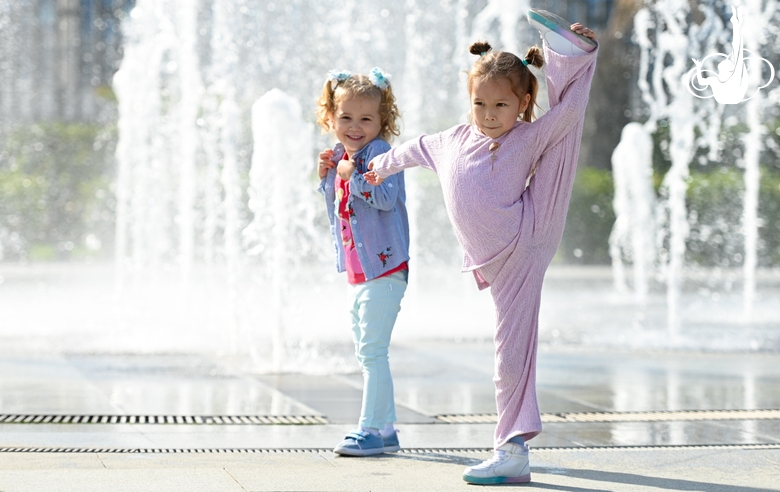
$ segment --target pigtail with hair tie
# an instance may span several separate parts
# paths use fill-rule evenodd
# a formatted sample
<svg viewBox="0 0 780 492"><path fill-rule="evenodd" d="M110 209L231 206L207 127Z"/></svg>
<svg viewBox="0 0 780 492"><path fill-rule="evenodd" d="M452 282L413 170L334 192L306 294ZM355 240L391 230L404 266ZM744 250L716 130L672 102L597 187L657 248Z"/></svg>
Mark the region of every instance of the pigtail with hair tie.
<svg viewBox="0 0 780 492"><path fill-rule="evenodd" d="M479 56L481 58L488 54L492 49L491 45L485 41L479 41L472 43L469 47L469 53Z"/></svg>
<svg viewBox="0 0 780 492"><path fill-rule="evenodd" d="M370 72L368 76L370 82L381 90L387 89L390 85L390 81L391 75L384 72L378 67L374 67Z"/></svg>
<svg viewBox="0 0 780 492"><path fill-rule="evenodd" d="M339 83L350 78L352 74L350 71L344 70L339 71L335 70L330 70L327 77L331 84L331 89L334 90Z"/></svg>

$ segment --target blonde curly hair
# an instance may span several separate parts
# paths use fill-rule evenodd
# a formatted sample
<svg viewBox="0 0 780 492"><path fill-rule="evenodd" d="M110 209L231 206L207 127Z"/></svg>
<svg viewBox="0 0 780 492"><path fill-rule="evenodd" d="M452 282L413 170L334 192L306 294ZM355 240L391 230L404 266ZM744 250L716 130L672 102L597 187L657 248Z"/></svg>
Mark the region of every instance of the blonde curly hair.
<svg viewBox="0 0 780 492"><path fill-rule="evenodd" d="M388 142L395 136L400 136L399 124L400 113L396 104L396 100L392 90L392 86L388 84L385 89L380 89L367 77L363 75L351 75L343 80L327 80L323 86L321 95L317 102L316 116L318 125L323 128L323 134L331 130L331 117L335 113L336 105L344 99L360 97L374 99L379 101L379 114L381 122L379 137Z"/></svg>

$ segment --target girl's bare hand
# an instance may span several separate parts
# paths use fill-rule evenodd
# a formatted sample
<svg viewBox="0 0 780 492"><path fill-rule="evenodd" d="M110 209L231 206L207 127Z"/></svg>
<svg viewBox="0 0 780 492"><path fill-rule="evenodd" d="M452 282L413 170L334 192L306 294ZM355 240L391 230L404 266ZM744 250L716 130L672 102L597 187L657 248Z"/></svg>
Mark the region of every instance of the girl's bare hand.
<svg viewBox="0 0 780 492"><path fill-rule="evenodd" d="M369 162L368 168L369 170L368 172L364 173L363 177L369 184L375 186L379 186L384 180L384 178L379 177L373 169L373 162Z"/></svg>
<svg viewBox="0 0 780 492"><path fill-rule="evenodd" d="M595 31L588 28L579 23L575 23L570 26L571 30L576 33L587 37L595 41L597 41Z"/></svg>
<svg viewBox="0 0 780 492"><path fill-rule="evenodd" d="M378 176L375 171L367 171L363 176L367 183L374 186L379 186L384 180L384 179Z"/></svg>
<svg viewBox="0 0 780 492"><path fill-rule="evenodd" d="M329 170L336 166L336 163L331 160L334 153L332 149L325 149L319 154L318 171L318 175L321 180L326 177Z"/></svg>
<svg viewBox="0 0 780 492"><path fill-rule="evenodd" d="M342 180L347 181L350 179L356 168L355 163L350 160L342 160L338 163L337 172L339 176Z"/></svg>

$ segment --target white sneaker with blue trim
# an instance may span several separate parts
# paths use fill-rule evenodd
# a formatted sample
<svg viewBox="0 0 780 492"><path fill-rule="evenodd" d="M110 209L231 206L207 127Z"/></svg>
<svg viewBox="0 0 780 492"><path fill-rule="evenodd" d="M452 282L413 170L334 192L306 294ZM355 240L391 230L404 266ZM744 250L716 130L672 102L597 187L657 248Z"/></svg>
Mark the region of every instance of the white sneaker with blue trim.
<svg viewBox="0 0 780 492"><path fill-rule="evenodd" d="M527 16L528 22L537 29L553 51L566 56L576 56L588 53L592 51L597 47L597 43L588 37L575 33L570 28L570 24L564 19L557 15L542 9L529 9Z"/></svg>
<svg viewBox="0 0 780 492"><path fill-rule="evenodd" d="M511 441L497 448L492 458L478 465L466 469L463 474L463 479L469 483L482 485L512 483L526 483L531 481L529 458L529 449L527 445L520 445Z"/></svg>

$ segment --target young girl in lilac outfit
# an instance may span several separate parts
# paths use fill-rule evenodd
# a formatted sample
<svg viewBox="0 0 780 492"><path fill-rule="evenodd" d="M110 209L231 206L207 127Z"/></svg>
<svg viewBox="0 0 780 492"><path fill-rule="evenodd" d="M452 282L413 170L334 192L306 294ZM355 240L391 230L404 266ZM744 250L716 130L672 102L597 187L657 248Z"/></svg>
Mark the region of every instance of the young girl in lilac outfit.
<svg viewBox="0 0 780 492"><path fill-rule="evenodd" d="M530 481L527 441L539 434L542 428L535 387L536 355L539 311L543 278L561 240L575 173L588 95L595 67L596 50L580 56L564 56L553 51L544 42L544 59L539 47L532 47L522 60L510 53L493 51L489 44L482 42L471 45L470 53L481 56L468 72L468 87L471 104L471 124L460 125L437 134L419 137L373 159L365 179L374 185L405 168L416 166L428 167L439 175L446 207L457 237L465 253L463 270L472 272L480 289L490 287L496 309L495 354L495 382L498 422L494 437L495 452L492 459L465 470L463 477L469 483L486 484ZM537 80L526 65L541 67L545 59L550 111L534 121L533 109L537 92ZM595 40L594 32L579 24L572 24L572 31Z"/></svg>

